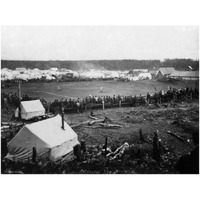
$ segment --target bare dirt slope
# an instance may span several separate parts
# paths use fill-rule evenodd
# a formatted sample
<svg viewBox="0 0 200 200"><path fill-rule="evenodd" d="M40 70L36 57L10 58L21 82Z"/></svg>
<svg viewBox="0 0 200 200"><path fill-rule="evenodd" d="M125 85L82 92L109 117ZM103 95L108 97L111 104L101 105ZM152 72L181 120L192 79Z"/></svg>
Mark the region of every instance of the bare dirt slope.
<svg viewBox="0 0 200 200"><path fill-rule="evenodd" d="M122 125L122 128L103 128L98 125L98 123L91 126L87 124L81 125L73 129L77 132L80 140L85 140L88 146L104 145L105 137L108 136L108 145L114 150L118 147L126 142L138 145L139 134L139 130L141 130L145 139L150 143L143 143L139 144L141 150L144 154L143 163L135 163L134 173L178 173L175 166L179 158L184 155L189 153L193 149L194 145L192 135L195 131L198 132L199 126L199 107L198 102L194 103L184 103L167 107L154 108L154 106L131 108L123 108L103 110L93 111L97 118L103 119L105 116L112 120L114 124ZM158 135L165 150L162 151L161 155L162 159L161 164L155 163L152 159L152 148L153 133L158 130ZM81 114L73 114L65 116L69 124L74 125L89 120L89 112ZM182 138L181 140L167 133L169 131L176 134Z"/></svg>

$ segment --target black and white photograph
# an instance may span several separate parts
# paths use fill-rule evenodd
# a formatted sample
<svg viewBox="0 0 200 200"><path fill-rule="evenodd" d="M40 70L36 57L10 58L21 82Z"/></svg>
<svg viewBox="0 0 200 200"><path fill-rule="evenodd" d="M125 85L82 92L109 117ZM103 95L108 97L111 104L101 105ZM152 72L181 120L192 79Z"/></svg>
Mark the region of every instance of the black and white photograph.
<svg viewBox="0 0 200 200"><path fill-rule="evenodd" d="M199 174L199 26L97 26L1 26L1 174L140 174Z"/></svg>

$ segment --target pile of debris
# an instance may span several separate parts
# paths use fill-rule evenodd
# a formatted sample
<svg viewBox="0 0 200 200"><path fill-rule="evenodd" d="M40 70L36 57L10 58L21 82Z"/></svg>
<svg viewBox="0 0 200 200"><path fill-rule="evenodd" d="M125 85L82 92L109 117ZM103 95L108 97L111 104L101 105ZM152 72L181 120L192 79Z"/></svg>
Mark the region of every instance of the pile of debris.
<svg viewBox="0 0 200 200"><path fill-rule="evenodd" d="M104 119L97 118L95 114L94 114L92 110L89 116L90 120L88 120L84 122L82 122L78 124L73 125L70 127L74 128L84 125L88 125L85 127L92 128L106 128L110 129L115 128L121 128L124 126L114 123L113 122L113 121L106 116L105 115Z"/></svg>

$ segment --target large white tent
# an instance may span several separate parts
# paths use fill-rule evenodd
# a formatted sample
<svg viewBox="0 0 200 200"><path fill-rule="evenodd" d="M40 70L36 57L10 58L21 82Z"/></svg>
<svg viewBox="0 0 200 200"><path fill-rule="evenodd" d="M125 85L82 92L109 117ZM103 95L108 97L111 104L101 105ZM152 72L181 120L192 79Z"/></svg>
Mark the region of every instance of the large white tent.
<svg viewBox="0 0 200 200"><path fill-rule="evenodd" d="M40 100L32 100L30 101L22 101L20 105L21 109L21 119L23 119L27 120L35 117L44 116L45 114L45 109L42 104ZM19 111L18 107L15 112L15 117L18 117Z"/></svg>
<svg viewBox="0 0 200 200"><path fill-rule="evenodd" d="M142 80L148 78L148 79L152 79L152 75L148 72L143 72L139 74L138 77L138 78Z"/></svg>
<svg viewBox="0 0 200 200"><path fill-rule="evenodd" d="M8 145L8 153L6 157L7 159L17 161L24 161L32 157L33 147L36 147L37 157L47 157L51 160L54 161L69 153L73 150L73 147L79 144L77 135L68 124L64 120L64 129L61 128L62 124L62 117L59 115L55 116L55 117L34 123L25 125L15 136Z"/></svg>

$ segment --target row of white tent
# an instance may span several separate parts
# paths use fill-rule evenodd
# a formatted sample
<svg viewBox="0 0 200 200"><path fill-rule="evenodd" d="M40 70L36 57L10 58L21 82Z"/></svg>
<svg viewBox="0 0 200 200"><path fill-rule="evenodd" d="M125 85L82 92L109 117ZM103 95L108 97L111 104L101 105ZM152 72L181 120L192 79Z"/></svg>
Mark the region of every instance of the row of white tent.
<svg viewBox="0 0 200 200"><path fill-rule="evenodd" d="M54 77L58 77L58 78L67 73L69 73L69 70L64 72L53 70L42 70L36 69L30 70L32 69L17 68L16 70L12 70L5 68L4 67L1 71L1 80L8 80L19 79L24 80L39 79L44 78L47 80L52 80L56 78ZM92 69L94 70L87 70L75 72L76 71L70 71L70 73L73 73L73 77L88 78L125 78L131 80L136 80L145 79L147 78L151 79L151 74L147 72L141 72L138 76L134 76L129 74L128 71L118 71L100 70L96 70Z"/></svg>
<svg viewBox="0 0 200 200"><path fill-rule="evenodd" d="M35 148L38 157L48 158L53 161L61 158L69 153L73 151L74 146L79 145L78 136L67 123L64 118L59 115L55 116L55 117L29 124L26 124L13 138L8 145L8 155L4 158L14 161L26 161L32 158L33 148ZM20 106L22 119L30 119L34 117L43 116L45 112L44 108L39 100L32 101L22 101ZM61 126L64 125L64 128Z"/></svg>
<svg viewBox="0 0 200 200"><path fill-rule="evenodd" d="M11 70L6 68L2 68L4 69L1 69L1 80L8 80L19 79L24 80L37 79L41 79L42 77L48 79L46 80L51 80L56 78L52 75L55 75L56 73L51 71L45 70L27 70L23 71L15 70Z"/></svg>
<svg viewBox="0 0 200 200"><path fill-rule="evenodd" d="M144 79L152 79L152 75L148 72L140 72L137 76L130 74L129 75L129 71L116 71L100 70L89 70L87 71L81 71L80 73L80 77L89 78L122 78L127 79L133 81Z"/></svg>
<svg viewBox="0 0 200 200"><path fill-rule="evenodd" d="M119 78L120 74L124 72L119 71L115 71L101 70L84 70L86 71L81 71L79 72L80 76L80 77L87 78Z"/></svg>

